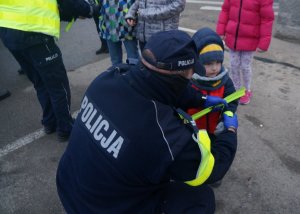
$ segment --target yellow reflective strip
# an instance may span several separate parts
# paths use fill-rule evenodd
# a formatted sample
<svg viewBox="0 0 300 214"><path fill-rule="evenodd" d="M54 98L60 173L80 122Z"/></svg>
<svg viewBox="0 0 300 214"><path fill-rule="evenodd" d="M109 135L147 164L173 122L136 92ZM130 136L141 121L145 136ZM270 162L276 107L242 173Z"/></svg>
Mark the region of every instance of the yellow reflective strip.
<svg viewBox="0 0 300 214"><path fill-rule="evenodd" d="M17 29L26 31L39 32L44 33L58 37L59 37L60 24L59 17L45 17L37 16L26 14L12 13L6 12L5 15L1 13L0 14L0 26L5 27Z"/></svg>
<svg viewBox="0 0 300 214"><path fill-rule="evenodd" d="M65 32L68 32L74 23L75 19L73 18L70 23L69 21L65 29Z"/></svg>
<svg viewBox="0 0 300 214"><path fill-rule="evenodd" d="M233 112L229 111L226 111L223 113L230 117L233 117Z"/></svg>
<svg viewBox="0 0 300 214"><path fill-rule="evenodd" d="M39 0L29 0L31 1L25 0L27 1L17 0L3 0L3 2L2 4L2 0L0 2L1 9L2 8L6 7L6 9L19 10L17 9L23 10L26 8L31 8L29 9L34 10L35 8L44 10L49 11L49 10L55 13L58 11L58 6L56 0L49 0L45 1ZM5 4L4 2L5 1Z"/></svg>
<svg viewBox="0 0 300 214"><path fill-rule="evenodd" d="M222 47L216 44L212 44L205 46L200 52L199 54L201 55L202 54L213 51L223 51Z"/></svg>
<svg viewBox="0 0 300 214"><path fill-rule="evenodd" d="M224 98L225 99L227 103L229 103L245 95L246 88L245 87L241 87L240 89Z"/></svg>
<svg viewBox="0 0 300 214"><path fill-rule="evenodd" d="M213 156L210 151L211 149L210 139L208 135L206 130L199 130L198 135L198 145L201 152L201 161L198 170L196 178L190 181L186 181L185 183L191 186L198 186L202 184L207 180L211 173L212 172L215 160Z"/></svg>

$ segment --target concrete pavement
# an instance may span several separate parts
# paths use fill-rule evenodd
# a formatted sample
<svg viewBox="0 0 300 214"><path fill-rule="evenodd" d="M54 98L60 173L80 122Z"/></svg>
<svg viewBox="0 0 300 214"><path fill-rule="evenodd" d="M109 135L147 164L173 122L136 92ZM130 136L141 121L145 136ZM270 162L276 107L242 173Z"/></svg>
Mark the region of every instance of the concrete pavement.
<svg viewBox="0 0 300 214"><path fill-rule="evenodd" d="M276 63L268 63L258 60L254 60L253 67L253 98L250 104L246 106L240 106L238 110L239 120L239 128L238 132L239 144L235 160L232 167L224 179L222 186L215 190L217 205L216 213L220 214L245 213L294 214L299 213L300 207L300 131L300 92L300 60L300 45L283 41L273 38L270 50L266 53L256 55L270 60ZM5 122L1 127L0 136L0 153L7 149L6 145L14 145L29 134L33 141L4 155L0 155L0 213L64 213L57 196L55 182L55 173L59 159L67 144L58 144L55 135L43 136L35 139L32 133L36 133L39 129L40 110L31 84L24 78L13 81L19 84L14 86L14 97L0 102L0 120ZM111 64L107 55L85 65L68 69L73 71L68 73L72 92L72 112L79 109L81 99L89 83ZM215 15L209 14L199 23L195 17L198 15L196 11L192 11L191 5L187 5L186 11L182 14L181 26L193 30L203 26L214 27ZM80 60L81 54L73 58L66 52L63 58L67 60L74 59L65 63L70 65ZM83 40L73 44L80 51ZM228 53L226 53L225 65L228 65ZM289 63L295 67L285 65L280 62ZM95 38L88 38L95 41Z"/></svg>

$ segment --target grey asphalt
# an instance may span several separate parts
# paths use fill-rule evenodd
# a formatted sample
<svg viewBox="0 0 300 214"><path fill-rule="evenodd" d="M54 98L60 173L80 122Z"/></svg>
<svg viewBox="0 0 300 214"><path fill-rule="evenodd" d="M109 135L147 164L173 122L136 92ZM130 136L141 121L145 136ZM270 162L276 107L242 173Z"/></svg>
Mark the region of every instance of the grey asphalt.
<svg viewBox="0 0 300 214"><path fill-rule="evenodd" d="M246 106L240 106L238 110L239 120L239 129L238 134L239 144L237 154L232 167L223 180L222 186L215 190L217 206L216 213L270 213L290 213L294 214L299 213L300 207L300 106L300 69L300 44L292 43L273 38L269 52L255 55L268 60L253 60L253 98L250 104ZM6 214L11 213L64 213L56 192L55 179L55 174L58 162L65 148L68 143L58 143L55 135L44 136L39 134L41 110L36 98L35 91L26 77L17 75L18 65L0 42L0 69L1 73L0 86L8 89L12 92L12 96L0 102L0 213ZM72 94L72 113L79 109L80 102L86 88L93 79L110 65L109 55L103 55L97 56L93 53L101 46L92 20L78 20L69 33L64 33L62 25L62 36L58 43L62 51L70 82ZM207 26L214 28L218 12L199 11L199 4L188 3L182 16L180 26L186 28L196 30L201 27ZM24 143L28 139L36 139L18 149L10 151L9 146ZM228 68L228 51L224 63ZM289 63L286 65L279 62Z"/></svg>

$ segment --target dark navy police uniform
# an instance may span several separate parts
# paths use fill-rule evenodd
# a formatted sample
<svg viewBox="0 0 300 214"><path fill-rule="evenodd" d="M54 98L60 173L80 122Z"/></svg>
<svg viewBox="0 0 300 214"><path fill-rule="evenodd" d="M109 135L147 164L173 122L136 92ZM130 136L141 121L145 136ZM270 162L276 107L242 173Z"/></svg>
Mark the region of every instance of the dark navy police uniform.
<svg viewBox="0 0 300 214"><path fill-rule="evenodd" d="M80 112L75 122L69 144L59 164L57 175L57 186L59 195L63 205L68 213L206 213L214 213L214 192L205 184L198 187L191 187L182 182L195 178L201 157L200 150L192 137L193 131L189 125L184 125L173 106L175 106L177 101L170 90L156 78L152 71L147 70L141 63L126 72L122 73L117 69L113 69L98 76L87 90L82 101ZM236 134L225 130L216 141L219 147L211 152L216 153L214 170L207 182L213 182L222 178L232 162L236 149Z"/></svg>
<svg viewBox="0 0 300 214"><path fill-rule="evenodd" d="M0 37L5 45L25 71L28 77L32 82L37 93L37 96L43 111L42 122L43 125L53 130L57 130L58 134L69 135L72 128L73 120L70 114L70 104L71 99L69 83L65 67L63 63L61 51L57 45L56 45L53 37L42 33L32 32L0 27ZM69 1L64 1L60 8L62 9L60 16L76 17L80 15L88 17L91 11L89 4L82 0L67 0Z"/></svg>
<svg viewBox="0 0 300 214"><path fill-rule="evenodd" d="M53 37L44 34L17 30L5 28L0 28L0 36L4 44L10 51L22 67L33 84L37 94L37 96L43 111L42 124L49 127L57 127L57 132L67 133L71 131L72 127L72 119L70 113L70 89L65 67L64 66L60 50L54 41Z"/></svg>

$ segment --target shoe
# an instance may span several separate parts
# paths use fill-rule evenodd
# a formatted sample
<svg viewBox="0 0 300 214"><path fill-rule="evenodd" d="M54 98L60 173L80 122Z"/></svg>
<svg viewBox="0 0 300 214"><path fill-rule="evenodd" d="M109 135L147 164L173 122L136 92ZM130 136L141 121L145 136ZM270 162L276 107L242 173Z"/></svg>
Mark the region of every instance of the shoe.
<svg viewBox="0 0 300 214"><path fill-rule="evenodd" d="M44 126L44 132L49 135L50 134L54 133L56 131L56 127L54 126Z"/></svg>
<svg viewBox="0 0 300 214"><path fill-rule="evenodd" d="M66 133L67 132L58 132L57 134L57 138L59 142L64 142L68 141L70 136L70 132Z"/></svg>
<svg viewBox="0 0 300 214"><path fill-rule="evenodd" d="M109 51L107 47L100 46L102 47L100 49L96 51L96 55L98 55L104 53L109 53Z"/></svg>
<svg viewBox="0 0 300 214"><path fill-rule="evenodd" d="M25 74L25 71L21 68L16 72L20 73L18 74L21 75Z"/></svg>
<svg viewBox="0 0 300 214"><path fill-rule="evenodd" d="M222 180L218 180L220 181L217 181L211 184L208 184L213 188L219 188L217 187L221 186L222 182Z"/></svg>
<svg viewBox="0 0 300 214"><path fill-rule="evenodd" d="M0 101L10 96L11 95L9 91L5 89L0 89Z"/></svg>
<svg viewBox="0 0 300 214"><path fill-rule="evenodd" d="M252 92L248 90L247 90L244 96L241 97L239 101L240 104L245 105L249 104L251 100L252 94Z"/></svg>

